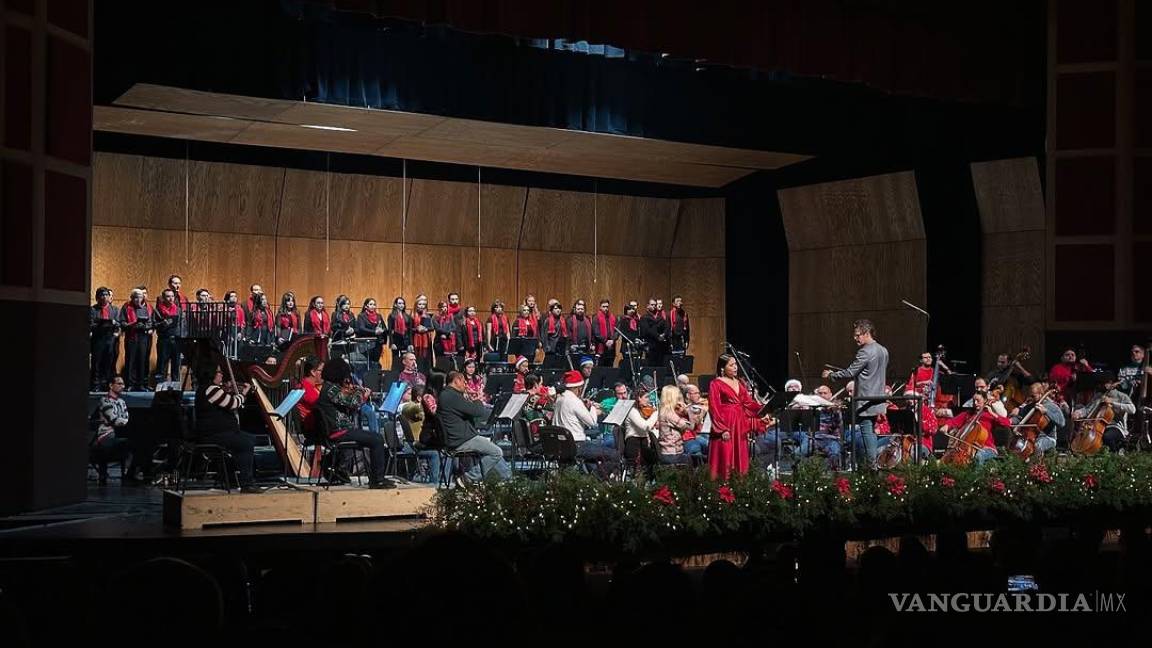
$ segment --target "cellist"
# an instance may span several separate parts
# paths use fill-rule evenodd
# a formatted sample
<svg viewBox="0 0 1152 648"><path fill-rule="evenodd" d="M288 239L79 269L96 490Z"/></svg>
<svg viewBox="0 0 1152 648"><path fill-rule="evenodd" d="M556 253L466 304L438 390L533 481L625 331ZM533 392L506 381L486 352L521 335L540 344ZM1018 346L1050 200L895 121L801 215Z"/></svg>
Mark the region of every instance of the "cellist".
<svg viewBox="0 0 1152 648"><path fill-rule="evenodd" d="M1024 418L1033 421L1037 418L1037 414L1029 415L1038 402L1049 423L1042 429L1037 429L1037 435L1034 441L1036 453L1043 454L1055 448L1056 444L1056 431L1063 427L1065 423L1065 417L1060 407L1050 399L1043 399L1047 389L1047 384L1040 382L1033 382L1029 388L1029 398L1026 404L1012 410L1010 417L1014 426L1018 426Z"/></svg>
<svg viewBox="0 0 1152 648"><path fill-rule="evenodd" d="M994 414L987 407L987 396L982 393L975 393L972 399L974 409L965 411L941 424L939 431L946 433L951 430L962 431L974 417L979 417L979 425L987 430L984 441L983 447L977 448L974 457L977 464L981 464L990 458L997 456L998 452L991 432L993 425L998 424L1007 427L1011 426L1011 420L1005 417Z"/></svg>
<svg viewBox="0 0 1152 648"><path fill-rule="evenodd" d="M1121 383L1109 375L1101 385L1101 389L1096 398L1086 405L1073 411L1072 415L1074 423L1098 416L1098 410L1104 406L1112 406L1114 417L1110 424L1104 429L1102 441L1103 445L1113 452L1120 450L1127 435L1127 416L1136 413L1135 404L1129 396L1118 388Z"/></svg>

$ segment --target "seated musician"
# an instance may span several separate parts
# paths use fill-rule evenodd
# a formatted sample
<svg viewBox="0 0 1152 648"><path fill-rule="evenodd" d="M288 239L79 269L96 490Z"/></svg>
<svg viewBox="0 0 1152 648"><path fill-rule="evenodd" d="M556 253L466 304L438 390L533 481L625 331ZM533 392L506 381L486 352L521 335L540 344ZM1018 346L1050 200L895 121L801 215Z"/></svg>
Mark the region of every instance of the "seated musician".
<svg viewBox="0 0 1152 648"><path fill-rule="evenodd" d="M771 461L775 461L777 456L778 436L781 432L781 422L777 421L775 425L767 427L762 435L756 438L753 449L754 455L772 457ZM800 425L796 428L790 432L784 432L797 446L798 457L808 456L811 450L809 436ZM797 394L796 399L802 395L802 383L795 379L789 379L784 386L784 392ZM794 400L787 407L791 410L801 410L809 408L801 401Z"/></svg>
<svg viewBox="0 0 1152 648"><path fill-rule="evenodd" d="M479 465L474 463L466 475L466 481L476 483L494 471L502 480L511 478L511 469L503 456L503 450L489 439L478 434L476 430L477 424L487 419L488 411L482 404L468 399L465 394L466 389L465 376L459 372L453 371L448 374L447 384L439 396L436 414L442 427L447 448L455 452L475 453L480 455Z"/></svg>
<svg viewBox="0 0 1152 648"><path fill-rule="evenodd" d="M402 368L397 377L397 381L406 383L412 386L425 386L427 382L424 375L418 371L418 362L415 353L411 351L406 351L401 357Z"/></svg>
<svg viewBox="0 0 1152 648"><path fill-rule="evenodd" d="M1010 416L1002 399L989 397L988 404L993 413L999 416ZM989 385L988 381L981 377L977 377L974 381L974 389L976 393L982 393L990 397ZM964 403L963 408L969 408L973 407L973 402L971 398Z"/></svg>
<svg viewBox="0 0 1152 648"><path fill-rule="evenodd" d="M356 336L355 317L352 313L350 298L346 295L341 294L336 299L335 311L331 318L331 333L332 339L337 341L350 339Z"/></svg>
<svg viewBox="0 0 1152 648"><path fill-rule="evenodd" d="M830 466L835 470L840 465L842 424L842 415L839 407L823 407L818 410L818 427L816 437L817 449L827 455ZM832 403L833 394L831 388L827 385L821 385L815 390L814 395Z"/></svg>
<svg viewBox="0 0 1152 648"><path fill-rule="evenodd" d="M110 380L107 393L101 399L94 416L96 427L95 433L90 442L89 449L90 460L97 465L98 482L101 486L107 483L108 475L107 467L109 462L122 460L127 451L127 439L118 437L117 431L125 428L129 421L129 410L121 395L125 387L125 380L119 376L113 376ZM130 480L133 476L132 472L126 469L123 477Z"/></svg>
<svg viewBox="0 0 1152 648"><path fill-rule="evenodd" d="M647 392L641 392L629 411L624 424L624 440L623 459L630 465L637 466L642 465L651 467L659 462L657 431L658 431L660 411L652 405ZM652 472L650 468L647 473L652 477Z"/></svg>
<svg viewBox="0 0 1152 648"><path fill-rule="evenodd" d="M1134 399L1141 390L1141 386L1152 374L1152 366L1144 367L1146 352L1145 348L1138 344L1131 346L1130 355L1130 362L1119 369L1116 375L1120 382L1119 388ZM1141 374L1142 366L1145 374Z"/></svg>
<svg viewBox="0 0 1152 648"><path fill-rule="evenodd" d="M526 392L525 379L530 370L530 365L528 359L523 356L518 356L515 361L515 372L513 388L513 393L517 394Z"/></svg>
<svg viewBox="0 0 1152 648"><path fill-rule="evenodd" d="M659 459L661 464L689 464L690 460L684 449L683 433L692 429L695 423L691 418L681 392L675 385L665 385L660 392L660 403L658 415L659 428Z"/></svg>
<svg viewBox="0 0 1152 648"><path fill-rule="evenodd" d="M579 366L582 375L586 381L590 376L596 364L594 358L587 356L581 358Z"/></svg>
<svg viewBox="0 0 1152 648"><path fill-rule="evenodd" d="M1092 367L1085 358L1078 358L1076 351L1071 348L1067 348L1062 353L1060 362L1052 367L1049 372L1049 379L1051 386L1057 389L1056 401L1063 407L1070 408L1075 401L1074 386L1079 372L1092 372Z"/></svg>
<svg viewBox="0 0 1152 648"><path fill-rule="evenodd" d="M989 371L986 377L987 383L993 387L999 384L1007 384L1014 382L1024 385L1030 384L1034 380L1032 374L1017 360L1007 353L999 353L997 358L995 367Z"/></svg>
<svg viewBox="0 0 1152 648"><path fill-rule="evenodd" d="M557 394L553 419L554 424L567 430L571 435L577 447L577 457L585 462L598 464L597 472L603 479L618 471L619 454L616 450L596 441L590 440L587 433L589 429L597 428L600 411L598 405L593 404L591 410L582 398L585 381L579 371L568 371L556 386Z"/></svg>
<svg viewBox="0 0 1152 648"><path fill-rule="evenodd" d="M254 484L254 443L250 435L240 430L237 414L244 407L244 398L251 386L247 383L224 385L224 370L216 366L209 366L202 371L198 379L194 405L196 418L194 437L197 442L222 446L230 453L238 472L241 491L245 493L260 493L264 490Z"/></svg>
<svg viewBox="0 0 1152 648"><path fill-rule="evenodd" d="M691 383L682 388L687 403L690 417L694 424L692 428L682 433L684 444L685 452L691 456L708 456L709 436L702 432L704 421L708 412L707 404L703 401L702 394L698 386Z"/></svg>
<svg viewBox="0 0 1152 648"><path fill-rule="evenodd" d="M1065 425L1065 417L1060 407L1051 400L1045 400L1041 405L1045 414L1049 420L1047 427L1036 431L1035 448L1036 452L1043 454L1055 448L1057 431ZM1029 400L1026 404L1012 410L1010 417L1013 425L1019 425L1021 420L1025 418L1036 419L1035 413L1029 417L1029 413L1045 394L1047 385L1041 382L1034 382L1029 387Z"/></svg>
<svg viewBox="0 0 1152 648"><path fill-rule="evenodd" d="M316 409L320 396L320 390L323 384L322 372L325 363L314 356L308 356L302 363L301 367L302 379L296 388L304 390L304 395L296 406L296 411L299 417L303 434L305 439L314 440L316 431L315 416Z"/></svg>
<svg viewBox="0 0 1152 648"><path fill-rule="evenodd" d="M484 374L479 372L479 365L476 359L470 359L465 361L463 366L466 386L465 396L468 400L488 404L489 398L485 391L486 380Z"/></svg>
<svg viewBox="0 0 1152 648"><path fill-rule="evenodd" d="M619 401L624 400L628 400L629 396L629 390L627 384L621 381L617 381L613 387L613 395L600 401L600 407L602 412L609 414Z"/></svg>
<svg viewBox="0 0 1152 648"><path fill-rule="evenodd" d="M1100 389L1094 399L1082 407L1075 409L1072 414L1074 424L1098 416L1100 407L1110 405L1113 410L1114 417L1111 423L1105 427L1103 435L1103 445L1113 452L1118 452L1122 447L1127 434L1127 416L1135 414L1136 410L1135 404L1129 396L1118 388L1121 383L1109 374L1100 385Z"/></svg>
<svg viewBox="0 0 1152 648"><path fill-rule="evenodd" d="M976 449L974 458L977 464L981 464L998 454L994 439L991 433L993 426L997 424L1007 427L1011 426L1011 421L1007 418L995 414L987 408L987 394L978 393L973 396L973 409L963 411L958 415L942 423L939 429L945 433L951 432L952 439L950 443L955 442L956 435L962 433L967 425L974 417L979 416L981 425L986 428L989 432L986 436L984 447Z"/></svg>
<svg viewBox="0 0 1152 648"><path fill-rule="evenodd" d="M354 384L350 364L342 361L333 361L324 364L322 374L323 384L317 404L317 413L321 418L329 440L334 443L353 442L369 450L370 460L369 488L376 489L395 488L395 484L386 478L388 448L384 438L377 432L361 430L355 423L356 415L369 400L370 391Z"/></svg>
<svg viewBox="0 0 1152 648"><path fill-rule="evenodd" d="M440 465L439 454L437 450L422 443L424 425L426 418L425 408L423 402L425 390L424 386L415 386L407 390L405 401L401 406L399 412L401 419L407 424L407 432L405 441L409 450L417 455L418 461L422 466L426 465L427 483L440 484Z"/></svg>

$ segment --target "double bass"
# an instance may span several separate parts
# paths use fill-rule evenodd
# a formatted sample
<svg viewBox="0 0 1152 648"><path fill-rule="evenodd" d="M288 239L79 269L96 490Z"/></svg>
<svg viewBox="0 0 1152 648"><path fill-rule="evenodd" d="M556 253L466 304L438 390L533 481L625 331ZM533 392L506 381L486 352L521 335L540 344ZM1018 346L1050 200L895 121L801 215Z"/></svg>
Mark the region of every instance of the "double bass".
<svg viewBox="0 0 1152 648"><path fill-rule="evenodd" d="M1018 366L1021 361L1029 359L1031 354L1030 347L1025 346L1014 357L1005 369L1000 371L989 380L989 387L1003 386L1006 401L1005 405L1009 410L1019 408L1027 402L1027 398L1023 389L1018 380L1013 375L1013 369Z"/></svg>

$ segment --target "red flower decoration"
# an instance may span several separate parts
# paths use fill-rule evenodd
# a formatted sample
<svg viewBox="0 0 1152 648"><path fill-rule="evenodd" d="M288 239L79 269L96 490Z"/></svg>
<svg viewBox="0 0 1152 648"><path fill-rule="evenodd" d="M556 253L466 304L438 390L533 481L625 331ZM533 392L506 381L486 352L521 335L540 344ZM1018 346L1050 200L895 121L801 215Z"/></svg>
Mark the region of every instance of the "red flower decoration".
<svg viewBox="0 0 1152 648"><path fill-rule="evenodd" d="M1092 474L1091 473L1084 475L1082 480L1085 487L1089 489L1095 489L1099 484L1098 479Z"/></svg>
<svg viewBox="0 0 1152 648"><path fill-rule="evenodd" d="M792 498L794 493L793 488L789 485L779 481L780 480L774 480L771 486L772 490L783 499L788 500Z"/></svg>
<svg viewBox="0 0 1152 648"><path fill-rule="evenodd" d="M836 479L835 485L840 495L846 498L851 496L851 488L850 481L846 478L840 477Z"/></svg>
<svg viewBox="0 0 1152 648"><path fill-rule="evenodd" d="M906 490L906 484L904 479L896 475L890 474L886 479L888 491L891 495L899 497L905 494Z"/></svg>
<svg viewBox="0 0 1152 648"><path fill-rule="evenodd" d="M718 495L721 501L730 504L735 501L735 497L731 488L725 484L718 489Z"/></svg>
<svg viewBox="0 0 1152 648"><path fill-rule="evenodd" d="M1001 480L997 479L990 482L990 489L997 493L1002 494L1006 491L1006 484Z"/></svg>
<svg viewBox="0 0 1152 648"><path fill-rule="evenodd" d="M1041 464L1034 464L1029 470L1029 477L1034 481L1045 484L1053 482L1052 478L1045 465Z"/></svg>
<svg viewBox="0 0 1152 648"><path fill-rule="evenodd" d="M669 487L667 485L663 485L653 493L653 499L665 505L675 505L675 498Z"/></svg>
<svg viewBox="0 0 1152 648"><path fill-rule="evenodd" d="M940 482L941 486L948 488L954 488L956 483L955 479L946 475L941 478Z"/></svg>

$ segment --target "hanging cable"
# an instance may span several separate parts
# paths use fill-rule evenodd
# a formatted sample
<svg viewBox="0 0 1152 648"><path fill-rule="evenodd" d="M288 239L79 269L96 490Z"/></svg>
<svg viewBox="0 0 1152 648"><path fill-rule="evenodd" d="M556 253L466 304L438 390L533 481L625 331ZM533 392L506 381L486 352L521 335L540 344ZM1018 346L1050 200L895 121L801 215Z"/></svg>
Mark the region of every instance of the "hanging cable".
<svg viewBox="0 0 1152 648"><path fill-rule="evenodd" d="M330 163L331 153L326 153L326 176L325 199L325 231L326 253L326 262L325 267L326 273L329 269L330 253L330 188L331 176Z"/></svg>
<svg viewBox="0 0 1152 648"><path fill-rule="evenodd" d="M185 153L185 166L184 164L185 178L184 207L185 217L184 245L185 257L185 264L186 266L190 263L189 250L190 226L190 157L189 153L190 149L190 141L186 140Z"/></svg>
<svg viewBox="0 0 1152 648"><path fill-rule="evenodd" d="M598 267L598 181L593 181L594 231L594 263L593 284L597 283Z"/></svg>
<svg viewBox="0 0 1152 648"><path fill-rule="evenodd" d="M406 171L407 167L407 159L402 160L402 185L401 189L402 197L402 240L401 263L402 275L401 292L402 294L405 283L406 265L406 236L407 214L407 175Z"/></svg>
<svg viewBox="0 0 1152 648"><path fill-rule="evenodd" d="M477 166L477 253L476 257L477 269L476 279L481 278L481 261L480 257L481 253L481 167Z"/></svg>

